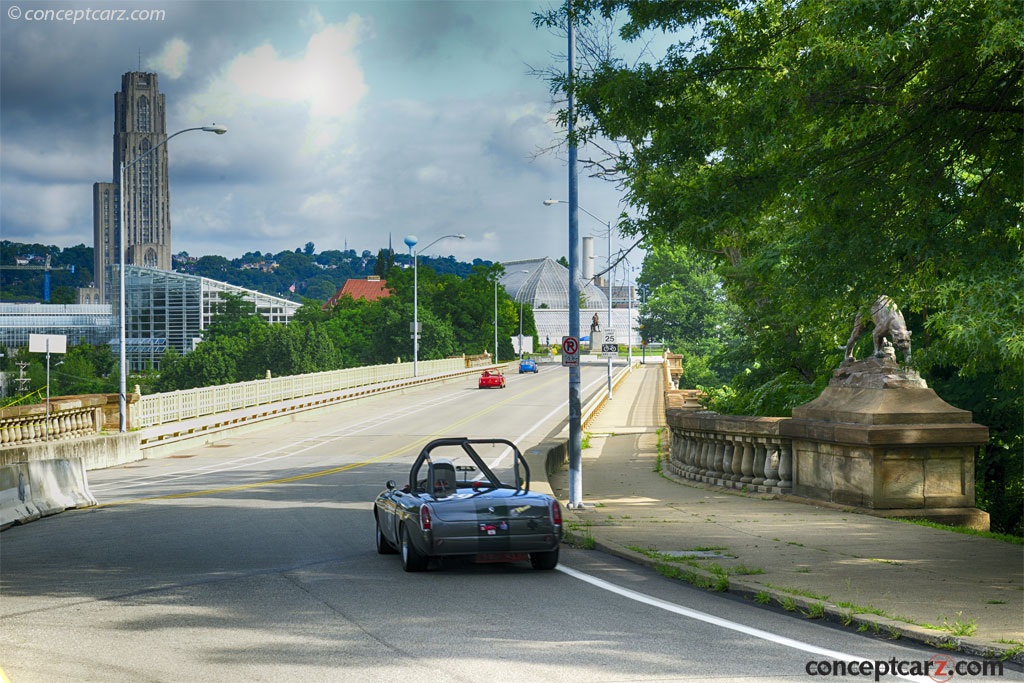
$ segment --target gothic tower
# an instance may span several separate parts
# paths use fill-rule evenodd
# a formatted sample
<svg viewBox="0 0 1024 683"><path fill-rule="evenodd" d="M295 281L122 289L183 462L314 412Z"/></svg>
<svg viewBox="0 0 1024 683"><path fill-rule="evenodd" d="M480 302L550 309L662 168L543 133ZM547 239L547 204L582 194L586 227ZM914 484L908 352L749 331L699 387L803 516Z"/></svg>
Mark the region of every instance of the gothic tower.
<svg viewBox="0 0 1024 683"><path fill-rule="evenodd" d="M94 273L99 285L101 302L111 302L113 269L118 263L120 201L124 201L125 226L124 261L125 265L139 265L165 270L171 270L171 231L169 207L169 191L165 117L165 96L159 92L157 73L131 72L123 74L121 90L114 95L113 183L94 183ZM119 197L119 181L122 163L127 166L124 179L125 197Z"/></svg>

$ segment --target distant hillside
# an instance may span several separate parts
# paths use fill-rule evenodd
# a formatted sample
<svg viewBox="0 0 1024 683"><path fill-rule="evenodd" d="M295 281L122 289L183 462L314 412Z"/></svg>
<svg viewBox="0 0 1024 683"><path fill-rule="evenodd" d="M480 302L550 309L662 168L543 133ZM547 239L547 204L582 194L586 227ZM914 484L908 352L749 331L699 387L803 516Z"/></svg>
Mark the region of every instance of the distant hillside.
<svg viewBox="0 0 1024 683"><path fill-rule="evenodd" d="M305 298L327 301L350 278L361 279L374 274L379 256L387 256L386 248L375 254L367 250L361 252L330 250L316 254L313 243L307 243L305 248L276 254L251 252L234 259L217 256L192 257L183 251L172 258L175 271L204 277L268 294L299 301ZM20 258L38 257L33 263L40 262L50 254L51 303L76 303L75 289L92 283L93 248L82 245L62 249L52 245L30 244L0 241L0 302L39 302L43 301L44 273L42 269L14 267ZM440 274L454 274L464 278L470 274L474 265L491 265L476 258L472 263L459 262L452 258L419 257L420 266L431 268ZM411 267L412 259L408 254L393 253L393 263L399 267Z"/></svg>

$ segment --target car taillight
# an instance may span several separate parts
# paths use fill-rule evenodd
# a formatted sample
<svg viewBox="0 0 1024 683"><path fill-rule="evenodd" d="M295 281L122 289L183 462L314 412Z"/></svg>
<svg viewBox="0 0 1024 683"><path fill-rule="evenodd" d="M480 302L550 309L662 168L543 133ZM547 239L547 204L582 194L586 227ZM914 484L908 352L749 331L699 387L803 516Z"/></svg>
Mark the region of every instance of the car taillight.
<svg viewBox="0 0 1024 683"><path fill-rule="evenodd" d="M562 517L560 505L557 501L552 501L551 512L552 524L561 526L562 522Z"/></svg>
<svg viewBox="0 0 1024 683"><path fill-rule="evenodd" d="M431 518L430 511L428 506L425 505L420 508L420 523L422 531L429 531L431 528Z"/></svg>

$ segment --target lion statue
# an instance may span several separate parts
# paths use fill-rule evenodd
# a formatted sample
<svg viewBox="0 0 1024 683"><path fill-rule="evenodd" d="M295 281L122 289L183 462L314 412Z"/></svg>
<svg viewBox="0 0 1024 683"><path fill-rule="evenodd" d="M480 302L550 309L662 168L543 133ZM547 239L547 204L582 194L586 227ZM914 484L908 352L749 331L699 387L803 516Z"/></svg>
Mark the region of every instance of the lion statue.
<svg viewBox="0 0 1024 683"><path fill-rule="evenodd" d="M884 354L884 337L889 337L893 345L903 353L905 361L909 361L911 357L911 333L908 329L904 317L894 302L887 296L883 295L878 298L871 307L870 320L874 324L873 337L875 356ZM853 330L846 346L845 355L847 360L854 360L853 349L856 342L862 335L869 318L864 312L858 312L855 318Z"/></svg>

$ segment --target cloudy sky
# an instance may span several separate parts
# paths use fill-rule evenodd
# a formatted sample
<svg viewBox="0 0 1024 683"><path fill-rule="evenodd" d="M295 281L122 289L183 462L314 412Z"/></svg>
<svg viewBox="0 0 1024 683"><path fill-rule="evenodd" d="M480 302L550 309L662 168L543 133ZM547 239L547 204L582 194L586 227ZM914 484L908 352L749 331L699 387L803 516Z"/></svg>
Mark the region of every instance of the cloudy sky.
<svg viewBox="0 0 1024 683"><path fill-rule="evenodd" d="M550 6L542 0L311 2L288 1L115 2L63 3L3 0L0 27L0 239L70 246L92 243L92 183L112 180L113 101L124 72L140 70L158 72L160 89L166 95L168 132L214 123L229 127L226 136L191 132L170 141L172 251L236 257L251 251L277 252L314 242L317 252L332 249L375 250L415 233L422 247L441 235L463 232L468 238L440 243L425 253L500 261L567 254L567 206L542 206L543 198L567 199L567 167L564 153L536 155L559 139L547 82L530 73L530 68L564 68L565 38L532 25L532 13ZM623 209L618 189L580 173L580 205L603 220L613 220ZM153 19L113 21L96 10L149 10ZM602 226L581 212L580 235L599 232ZM38 11L93 9L91 19Z"/></svg>

